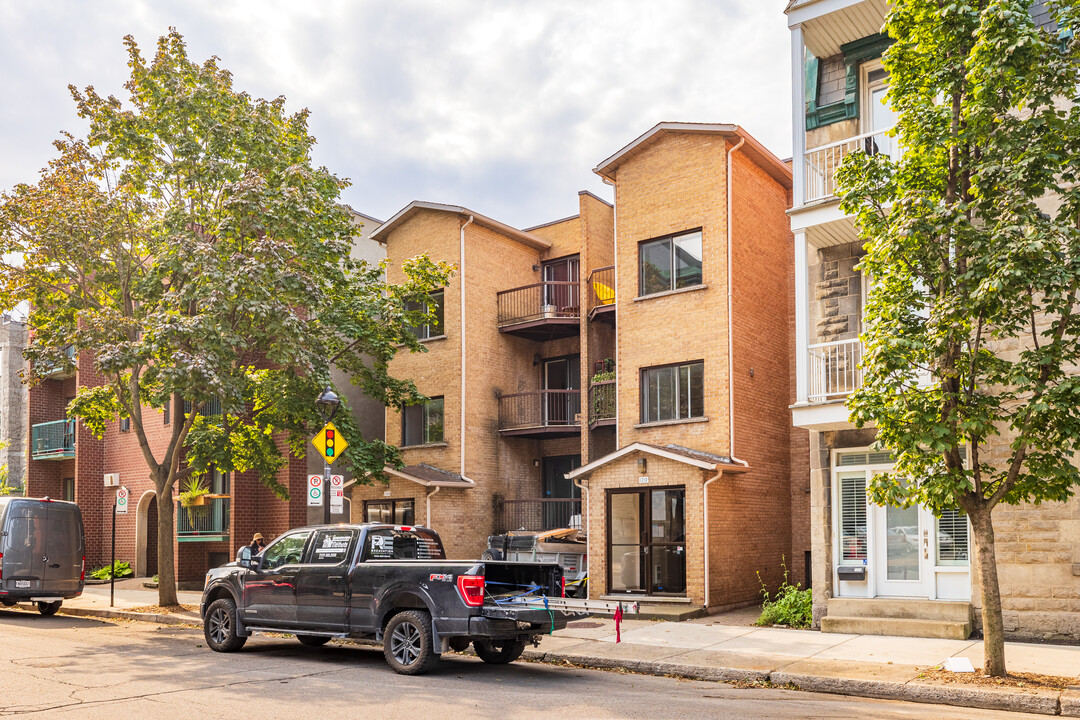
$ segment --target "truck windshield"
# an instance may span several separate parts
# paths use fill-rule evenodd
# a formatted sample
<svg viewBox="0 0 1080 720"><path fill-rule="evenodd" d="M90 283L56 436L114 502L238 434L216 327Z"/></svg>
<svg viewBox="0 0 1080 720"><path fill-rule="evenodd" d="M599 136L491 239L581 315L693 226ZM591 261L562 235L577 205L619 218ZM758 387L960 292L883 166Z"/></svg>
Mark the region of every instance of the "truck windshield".
<svg viewBox="0 0 1080 720"><path fill-rule="evenodd" d="M437 537L433 532L420 528L415 528L408 530L399 530L391 528L383 528L369 531L365 544L364 560L412 559L427 560L438 560L445 559L445 554Z"/></svg>

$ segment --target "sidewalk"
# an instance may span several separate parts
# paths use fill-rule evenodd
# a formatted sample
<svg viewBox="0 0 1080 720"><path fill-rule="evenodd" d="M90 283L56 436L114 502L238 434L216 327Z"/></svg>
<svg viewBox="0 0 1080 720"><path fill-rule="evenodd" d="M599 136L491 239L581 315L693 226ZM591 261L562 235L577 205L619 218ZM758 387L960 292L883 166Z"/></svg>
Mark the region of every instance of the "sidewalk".
<svg viewBox="0 0 1080 720"><path fill-rule="evenodd" d="M966 657L977 669L983 662L982 642L895 637L828 634L813 631L747 627L745 613L733 617L715 616L679 623L629 619L621 624L622 643L615 643L614 621L597 617L579 621L543 639L538 649L526 649L525 659L607 669L623 668L635 672L718 681L796 686L809 691L1074 717L1080 717L1080 646L1006 643L1006 655L1009 671L1079 678L1076 686L1064 691L1030 688L1004 688L937 683L917 677L924 671L939 665L951 657ZM130 608L156 605L157 593L129 581L117 585L115 608L109 610L109 586L88 586L81 598L65 602L61 611L71 614L120 617L172 624L184 623L201 624L196 613L157 615L131 612ZM183 604L198 605L201 593L181 592L178 597Z"/></svg>

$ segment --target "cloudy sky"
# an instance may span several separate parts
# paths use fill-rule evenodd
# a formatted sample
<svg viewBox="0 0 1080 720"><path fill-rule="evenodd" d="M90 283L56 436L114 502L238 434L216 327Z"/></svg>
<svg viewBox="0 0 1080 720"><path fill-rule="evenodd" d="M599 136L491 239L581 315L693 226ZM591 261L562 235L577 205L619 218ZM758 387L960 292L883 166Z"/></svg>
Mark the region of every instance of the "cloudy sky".
<svg viewBox="0 0 1080 720"><path fill-rule="evenodd" d="M729 122L741 124L781 158L790 155L789 37L780 0L317 0L302 2L225 0L153 1L0 0L0 190L34 179L54 151L50 144L60 131L83 132L66 87L69 83L122 97L127 71L122 36L133 34L148 56L157 38L174 25L185 36L190 56L198 62L213 54L234 74L235 87L261 97L286 96L289 109L310 108L312 133L319 139L314 160L353 182L343 198L361 212L385 220L413 199L463 205L521 228L577 213L577 192L585 189L610 200L611 192L590 169L659 121Z"/></svg>

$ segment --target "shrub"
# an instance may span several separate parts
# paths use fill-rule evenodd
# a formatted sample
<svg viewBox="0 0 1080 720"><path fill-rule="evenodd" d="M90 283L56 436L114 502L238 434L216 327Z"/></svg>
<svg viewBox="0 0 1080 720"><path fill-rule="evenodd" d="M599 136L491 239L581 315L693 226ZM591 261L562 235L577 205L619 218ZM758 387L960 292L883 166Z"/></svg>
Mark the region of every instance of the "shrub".
<svg viewBox="0 0 1080 720"><path fill-rule="evenodd" d="M90 576L96 579L103 580L108 580L113 577L120 578L132 575L133 571L128 562L116 561L112 567L108 566L104 566L91 572Z"/></svg>
<svg viewBox="0 0 1080 720"><path fill-rule="evenodd" d="M761 592L763 596L762 613L754 624L758 626L785 625L795 628L810 628L812 621L812 595L810 589L800 589L799 583L793 586L788 583L789 571L782 560L783 581L775 594L771 596L758 572L758 578L762 585Z"/></svg>

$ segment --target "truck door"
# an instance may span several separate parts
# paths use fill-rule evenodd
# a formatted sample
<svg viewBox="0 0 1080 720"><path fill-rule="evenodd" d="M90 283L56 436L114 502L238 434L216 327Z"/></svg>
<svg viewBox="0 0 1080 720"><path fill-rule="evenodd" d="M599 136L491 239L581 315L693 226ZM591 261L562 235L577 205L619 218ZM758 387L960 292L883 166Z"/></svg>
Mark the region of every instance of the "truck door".
<svg viewBox="0 0 1080 720"><path fill-rule="evenodd" d="M5 590L14 591L28 591L40 592L45 574L46 544L48 511L43 503L13 503L9 509L3 546L3 582Z"/></svg>
<svg viewBox="0 0 1080 720"><path fill-rule="evenodd" d="M272 542L260 555L260 567L248 571L244 576L244 623L255 626L291 626L295 624L297 615L296 583L306 544L312 533L308 530L286 534Z"/></svg>
<svg viewBox="0 0 1080 720"><path fill-rule="evenodd" d="M309 549L305 563L300 567L297 576L297 627L343 632L347 630L348 578L351 560L354 554L357 536L357 530L343 528L317 531Z"/></svg>
<svg viewBox="0 0 1080 720"><path fill-rule="evenodd" d="M78 508L72 505L54 503L48 506L48 517L43 592L51 594L68 595L78 593L82 568L83 544L83 534Z"/></svg>

